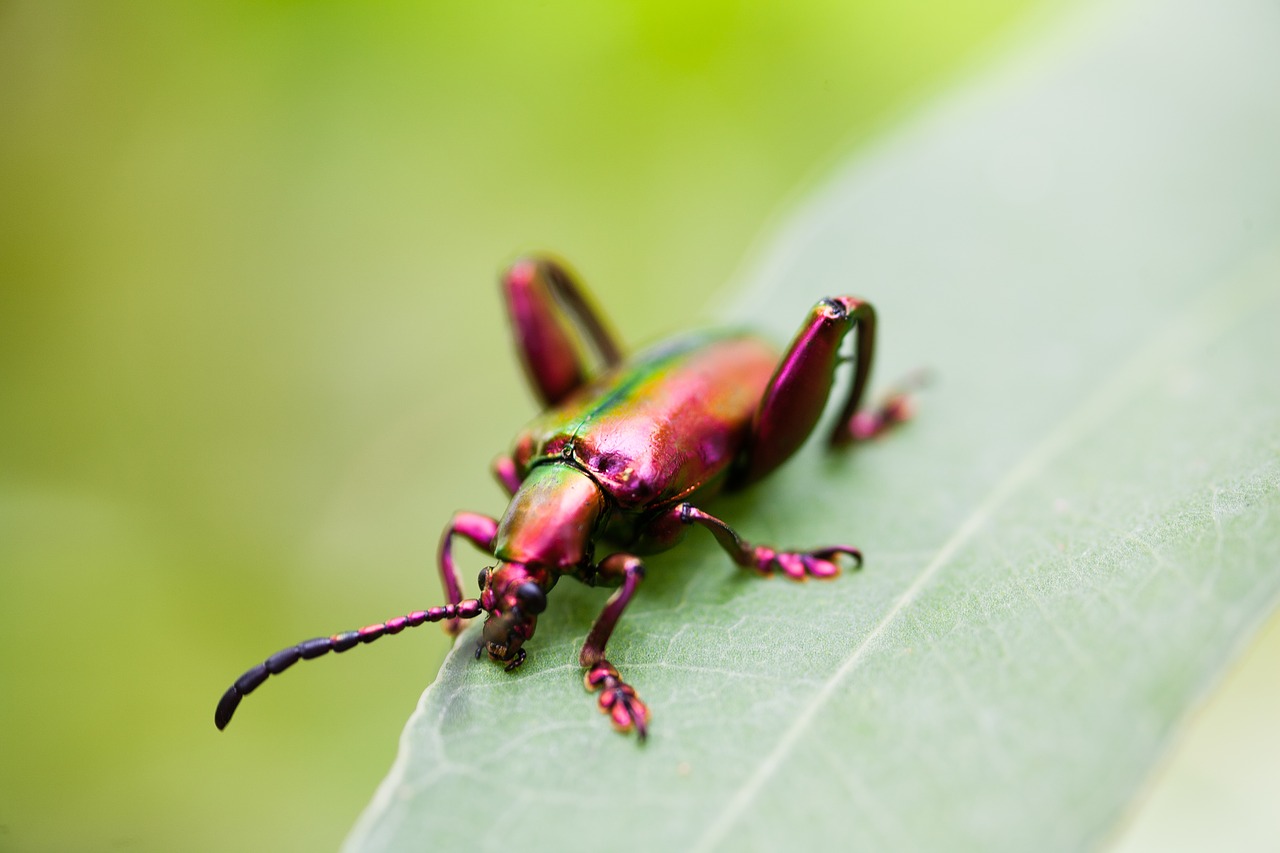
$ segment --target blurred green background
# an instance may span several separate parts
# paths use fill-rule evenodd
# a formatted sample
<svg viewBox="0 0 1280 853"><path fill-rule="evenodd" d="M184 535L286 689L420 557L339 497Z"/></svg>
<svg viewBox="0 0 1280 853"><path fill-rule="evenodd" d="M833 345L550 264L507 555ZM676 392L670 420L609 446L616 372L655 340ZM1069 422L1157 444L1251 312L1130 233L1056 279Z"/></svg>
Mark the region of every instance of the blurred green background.
<svg viewBox="0 0 1280 853"><path fill-rule="evenodd" d="M973 67L1032 7L1030 0L816 2L804 4L679 3L255 4L69 3L0 3L0 644L0 847L7 849L333 849L390 766L400 728L447 648L434 628L296 671L256 696L225 735L211 725L215 700L236 675L282 645L441 602L433 555L439 531L455 508L501 513L503 502L486 466L534 409L513 359L494 279L504 263L525 249L552 248L576 264L630 342L715 319L712 304L784 202L913 104Z"/></svg>

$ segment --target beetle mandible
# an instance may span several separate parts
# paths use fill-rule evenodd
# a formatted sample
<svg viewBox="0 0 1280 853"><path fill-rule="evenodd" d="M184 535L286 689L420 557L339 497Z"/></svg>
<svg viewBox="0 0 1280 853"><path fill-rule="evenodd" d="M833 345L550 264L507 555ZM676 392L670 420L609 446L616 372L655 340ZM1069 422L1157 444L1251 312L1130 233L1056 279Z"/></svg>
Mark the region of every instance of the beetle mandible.
<svg viewBox="0 0 1280 853"><path fill-rule="evenodd" d="M853 381L828 443L835 447L872 437L909 417L909 398L900 390L872 410L859 408L875 354L876 315L870 303L848 295L818 301L782 358L762 339L739 332L695 333L668 340L624 360L613 333L568 268L552 258L539 256L517 260L501 279L517 350L534 391L547 409L518 435L511 453L497 458L492 471L512 499L502 519L458 511L442 535L437 557L448 604L286 648L244 673L224 694L214 714L218 729L225 728L243 697L298 661L348 649L426 622L441 622L455 636L464 620L487 614L476 650L512 671L523 663L548 593L561 577L616 588L590 631L579 654L588 690L601 692L597 703L621 732L634 729L643 741L651 713L605 656L609 637L645 576L641 556L674 547L692 525L707 529L737 565L768 575L777 571L794 580L835 577L841 556L860 566L861 554L854 546L838 545L803 551L779 551L743 540L729 525L699 507L718 492L746 487L771 473L799 448L817 424L832 387L845 336L854 333ZM480 597L466 600L453 555L454 537L462 537L499 562L479 572ZM592 379L574 336L574 329L604 363L601 373ZM619 548L596 560L596 542L608 542Z"/></svg>

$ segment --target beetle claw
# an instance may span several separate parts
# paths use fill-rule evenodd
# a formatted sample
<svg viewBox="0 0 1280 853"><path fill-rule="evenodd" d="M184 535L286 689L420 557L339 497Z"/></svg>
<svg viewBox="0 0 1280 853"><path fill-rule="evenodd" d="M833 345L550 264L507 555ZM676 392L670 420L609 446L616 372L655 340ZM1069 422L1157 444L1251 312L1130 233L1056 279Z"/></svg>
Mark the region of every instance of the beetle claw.
<svg viewBox="0 0 1280 853"><path fill-rule="evenodd" d="M802 558L806 569L809 575L822 579L828 579L833 578L839 574L840 570L839 566L835 562L807 555Z"/></svg>
<svg viewBox="0 0 1280 853"><path fill-rule="evenodd" d="M526 658L527 653L523 648L519 648L515 653L511 661L506 664L504 668L505 672L512 672L523 664Z"/></svg>

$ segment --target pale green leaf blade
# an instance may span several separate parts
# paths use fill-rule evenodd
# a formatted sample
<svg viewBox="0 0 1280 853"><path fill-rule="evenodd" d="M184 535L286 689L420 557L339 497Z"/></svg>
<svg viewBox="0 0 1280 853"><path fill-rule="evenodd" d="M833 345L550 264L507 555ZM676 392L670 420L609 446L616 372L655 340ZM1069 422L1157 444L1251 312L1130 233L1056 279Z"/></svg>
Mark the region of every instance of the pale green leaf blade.
<svg viewBox="0 0 1280 853"><path fill-rule="evenodd" d="M785 338L817 295L855 291L873 298L883 317L881 383L922 365L937 374L911 427L844 457L809 448L772 480L715 508L751 538L794 547L854 539L868 553L867 569L829 584L768 582L737 574L711 542L699 538L656 560L609 653L655 711L649 744L612 734L582 689L575 656L605 592L561 585L519 674L471 661L465 636L406 728L398 762L348 842L352 851L432 847L555 849L780 849L826 842L859 849L1075 849L1102 841L1168 743L1171 732L1274 603L1280 577L1280 157L1280 52L1273 49L1280 11L1262 2L1163 4L1134 2L1090 11L1050 48L991 77L861 158L806 207L763 259L734 312Z"/></svg>

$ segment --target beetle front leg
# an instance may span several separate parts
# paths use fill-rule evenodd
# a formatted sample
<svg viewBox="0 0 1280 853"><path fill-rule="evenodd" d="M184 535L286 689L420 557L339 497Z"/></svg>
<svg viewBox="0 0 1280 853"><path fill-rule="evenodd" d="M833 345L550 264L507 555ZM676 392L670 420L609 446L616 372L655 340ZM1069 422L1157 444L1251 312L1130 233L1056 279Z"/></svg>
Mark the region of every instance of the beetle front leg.
<svg viewBox="0 0 1280 853"><path fill-rule="evenodd" d="M641 742L646 738L649 713L646 705L638 698L634 689L622 680L614 666L604 657L606 645L621 615L644 576L644 568L641 559L629 554L619 553L608 557L597 566L596 581L607 584L620 583L619 589L612 595L591 630L580 653L580 664L588 669L583 680L588 691L602 691L598 702L601 712L608 713L616 729L625 732L634 727Z"/></svg>
<svg viewBox="0 0 1280 853"><path fill-rule="evenodd" d="M770 575L779 570L792 580L804 580L808 578L831 579L840 573L839 556L851 557L857 567L863 562L861 552L852 546L840 545L805 551L777 551L766 546L753 546L741 538L735 530L721 520L685 502L674 510L683 525L697 524L709 530L720 545L739 566L752 569L763 575Z"/></svg>
<svg viewBox="0 0 1280 853"><path fill-rule="evenodd" d="M588 339L605 365L613 366L621 362L621 353L613 334L600 314L565 266L547 257L528 257L519 260L511 266L503 278L503 290L515 336L518 353L534 391L544 405L553 407L586 382L587 371L566 321L573 321L582 335Z"/></svg>
<svg viewBox="0 0 1280 853"><path fill-rule="evenodd" d="M753 420L748 448L732 480L735 487L761 479L788 459L803 444L819 420L829 396L837 367L848 359L840 356L841 343L851 331L854 335L854 375L851 389L828 442L834 447L873 437L910 416L910 406L905 393L897 392L870 413L859 409L869 379L875 349L876 315L872 304L851 296L839 296L819 301L789 348L771 380Z"/></svg>
<svg viewBox="0 0 1280 853"><path fill-rule="evenodd" d="M514 459L504 454L495 459L491 467L492 473L509 496L514 496L521 484L521 479L517 465Z"/></svg>
<svg viewBox="0 0 1280 853"><path fill-rule="evenodd" d="M456 605L463 600L462 582L452 556L452 540L455 535L462 536L489 556L493 557L493 545L499 523L493 518L470 512L461 511L456 513L442 534L438 554L438 564L448 604ZM442 623L445 631L455 637L462 629L462 619L454 618Z"/></svg>

